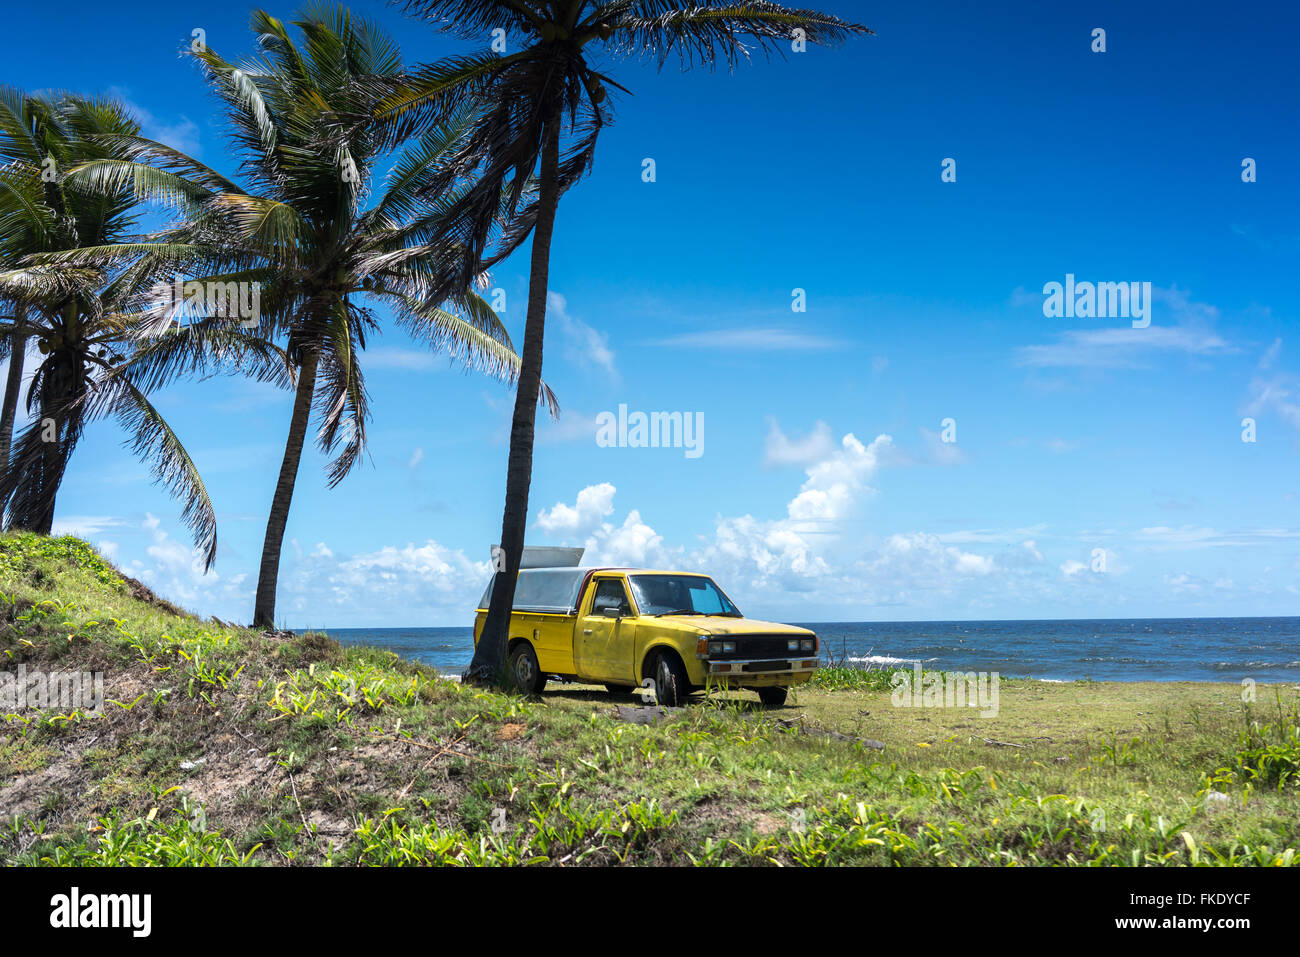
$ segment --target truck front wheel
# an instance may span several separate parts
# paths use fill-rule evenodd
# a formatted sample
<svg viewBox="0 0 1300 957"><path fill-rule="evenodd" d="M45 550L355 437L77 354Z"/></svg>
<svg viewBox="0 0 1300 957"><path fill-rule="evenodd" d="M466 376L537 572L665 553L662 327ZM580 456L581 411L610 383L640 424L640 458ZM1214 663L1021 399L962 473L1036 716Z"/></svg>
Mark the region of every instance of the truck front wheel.
<svg viewBox="0 0 1300 957"><path fill-rule="evenodd" d="M656 656L654 671L655 691L658 703L667 707L677 707L683 704L690 691L688 679L685 670L677 656L669 652L659 652Z"/></svg>
<svg viewBox="0 0 1300 957"><path fill-rule="evenodd" d="M520 641L510 653L508 665L511 678L517 689L525 694L540 694L547 681L541 672L534 650L527 641Z"/></svg>
<svg viewBox="0 0 1300 957"><path fill-rule="evenodd" d="M787 699L788 688L779 686L773 686L769 687L762 687L757 689L760 700L765 707L780 707L784 705Z"/></svg>

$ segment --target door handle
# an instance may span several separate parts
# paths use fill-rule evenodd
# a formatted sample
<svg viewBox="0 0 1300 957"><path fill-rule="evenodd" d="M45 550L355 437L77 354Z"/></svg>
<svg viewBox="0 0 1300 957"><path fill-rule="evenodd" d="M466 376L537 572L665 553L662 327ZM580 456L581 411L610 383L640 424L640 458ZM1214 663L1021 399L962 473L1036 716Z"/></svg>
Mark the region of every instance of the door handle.
<svg viewBox="0 0 1300 957"><path fill-rule="evenodd" d="M592 629L584 629L583 633L584 635L588 635L592 634Z"/></svg>

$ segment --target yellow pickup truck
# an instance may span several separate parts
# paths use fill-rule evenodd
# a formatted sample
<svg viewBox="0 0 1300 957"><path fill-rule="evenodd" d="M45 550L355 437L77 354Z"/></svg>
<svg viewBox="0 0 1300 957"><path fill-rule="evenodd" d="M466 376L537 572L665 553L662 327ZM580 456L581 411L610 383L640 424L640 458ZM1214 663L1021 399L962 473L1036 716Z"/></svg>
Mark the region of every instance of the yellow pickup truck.
<svg viewBox="0 0 1300 957"><path fill-rule="evenodd" d="M784 705L789 687L810 680L819 662L819 641L812 631L794 626L746 619L709 576L692 573L621 568L546 567L519 571L509 631L508 668L515 685L526 693L539 693L550 678L603 684L614 692L650 688L660 704L674 706L703 688L754 689L767 707ZM485 623L492 587L490 582L477 609L474 638L476 646Z"/></svg>

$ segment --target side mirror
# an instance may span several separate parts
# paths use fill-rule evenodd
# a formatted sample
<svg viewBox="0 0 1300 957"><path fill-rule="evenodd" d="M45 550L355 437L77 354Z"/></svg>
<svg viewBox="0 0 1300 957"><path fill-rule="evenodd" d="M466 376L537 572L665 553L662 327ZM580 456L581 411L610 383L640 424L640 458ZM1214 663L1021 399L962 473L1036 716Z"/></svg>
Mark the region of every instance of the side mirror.
<svg viewBox="0 0 1300 957"><path fill-rule="evenodd" d="M623 617L622 611L620 608L607 606L602 609L602 613L604 617L617 619Z"/></svg>

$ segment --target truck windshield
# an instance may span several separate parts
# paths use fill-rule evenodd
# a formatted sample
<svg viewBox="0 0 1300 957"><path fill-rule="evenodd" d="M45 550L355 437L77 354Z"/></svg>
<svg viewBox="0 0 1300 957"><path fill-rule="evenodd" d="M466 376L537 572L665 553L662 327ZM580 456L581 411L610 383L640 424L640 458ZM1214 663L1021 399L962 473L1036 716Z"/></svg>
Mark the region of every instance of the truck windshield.
<svg viewBox="0 0 1300 957"><path fill-rule="evenodd" d="M647 616L675 614L691 614L733 617L743 617L737 608L710 578L695 576L653 575L633 575L629 578L640 613Z"/></svg>

